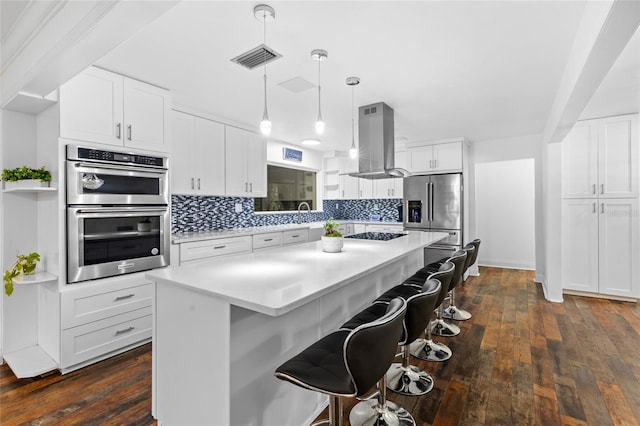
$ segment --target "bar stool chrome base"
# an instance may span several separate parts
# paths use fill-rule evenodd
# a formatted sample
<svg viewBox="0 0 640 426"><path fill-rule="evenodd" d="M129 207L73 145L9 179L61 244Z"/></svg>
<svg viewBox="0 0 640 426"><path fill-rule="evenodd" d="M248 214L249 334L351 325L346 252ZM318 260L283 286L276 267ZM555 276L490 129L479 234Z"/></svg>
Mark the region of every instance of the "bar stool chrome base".
<svg viewBox="0 0 640 426"><path fill-rule="evenodd" d="M431 391L434 386L434 382L431 376L420 368L412 365L405 367L400 363L393 363L386 374L387 388L392 391L400 394L412 396L423 395Z"/></svg>
<svg viewBox="0 0 640 426"><path fill-rule="evenodd" d="M441 318L432 323L431 333L440 336L448 337L457 336L460 332L460 328L456 325L444 322Z"/></svg>
<svg viewBox="0 0 640 426"><path fill-rule="evenodd" d="M452 352L450 348L443 343L425 339L418 339L410 344L410 353L415 357L423 360L434 361L445 361L451 358Z"/></svg>
<svg viewBox="0 0 640 426"><path fill-rule="evenodd" d="M443 310L442 318L449 319L460 321L464 321L469 319L473 316L471 313L465 310L458 308L455 306L450 306Z"/></svg>
<svg viewBox="0 0 640 426"><path fill-rule="evenodd" d="M377 400L374 399L360 402L354 406L349 415L349 421L351 426L415 426L416 424L410 413L400 406L388 400L383 407L379 407Z"/></svg>

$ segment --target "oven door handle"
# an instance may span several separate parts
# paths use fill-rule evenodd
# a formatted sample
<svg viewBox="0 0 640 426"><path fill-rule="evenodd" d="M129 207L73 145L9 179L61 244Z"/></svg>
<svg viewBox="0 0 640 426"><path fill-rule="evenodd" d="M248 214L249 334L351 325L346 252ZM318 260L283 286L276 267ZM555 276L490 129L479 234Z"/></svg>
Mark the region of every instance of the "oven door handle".
<svg viewBox="0 0 640 426"><path fill-rule="evenodd" d="M146 207L87 207L75 210L76 215L85 214L92 214L96 215L104 213L119 213L123 214L136 213L153 213L164 214L168 212L168 208Z"/></svg>
<svg viewBox="0 0 640 426"><path fill-rule="evenodd" d="M78 162L74 163L74 167L92 173L99 173L104 170L109 170L127 172L131 172L148 174L153 175L163 175L167 173L167 169L163 168L154 168L140 167L124 165L114 165L99 163L101 164Z"/></svg>

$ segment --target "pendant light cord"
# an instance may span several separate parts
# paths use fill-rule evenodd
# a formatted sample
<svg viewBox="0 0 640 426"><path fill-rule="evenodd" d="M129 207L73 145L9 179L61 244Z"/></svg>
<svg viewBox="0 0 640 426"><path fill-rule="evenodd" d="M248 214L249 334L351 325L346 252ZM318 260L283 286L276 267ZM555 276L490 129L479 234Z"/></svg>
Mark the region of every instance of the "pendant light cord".
<svg viewBox="0 0 640 426"><path fill-rule="evenodd" d="M321 120L322 116L321 115L321 61L319 57L318 62L318 120Z"/></svg>
<svg viewBox="0 0 640 426"><path fill-rule="evenodd" d="M267 108L267 85L266 62L266 9L263 12L263 43L265 47L263 50L263 66L264 96L264 109L266 114Z"/></svg>

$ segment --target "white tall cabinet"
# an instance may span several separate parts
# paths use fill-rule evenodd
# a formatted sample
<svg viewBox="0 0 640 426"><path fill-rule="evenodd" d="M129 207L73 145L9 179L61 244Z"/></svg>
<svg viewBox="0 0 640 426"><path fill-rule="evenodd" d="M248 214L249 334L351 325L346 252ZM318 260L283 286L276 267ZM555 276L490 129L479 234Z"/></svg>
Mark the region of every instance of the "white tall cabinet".
<svg viewBox="0 0 640 426"><path fill-rule="evenodd" d="M638 114L633 114L578 122L564 140L562 147L562 233L561 237L562 279L565 292L575 292L623 298L640 298L640 253L639 174L640 162L638 126Z"/></svg>
<svg viewBox="0 0 640 426"><path fill-rule="evenodd" d="M225 125L192 115L177 111L172 111L172 132L175 148L171 160L171 192L175 194L198 195L225 195Z"/></svg>

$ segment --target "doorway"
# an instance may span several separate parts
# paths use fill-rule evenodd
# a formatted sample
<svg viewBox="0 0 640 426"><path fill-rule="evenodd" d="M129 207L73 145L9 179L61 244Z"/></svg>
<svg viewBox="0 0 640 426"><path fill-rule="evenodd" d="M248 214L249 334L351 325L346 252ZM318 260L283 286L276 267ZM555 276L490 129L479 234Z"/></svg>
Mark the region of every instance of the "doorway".
<svg viewBox="0 0 640 426"><path fill-rule="evenodd" d="M520 269L535 270L535 160L531 158L515 160L481 163L475 164L475 188L477 237L483 241L478 256L478 265Z"/></svg>

